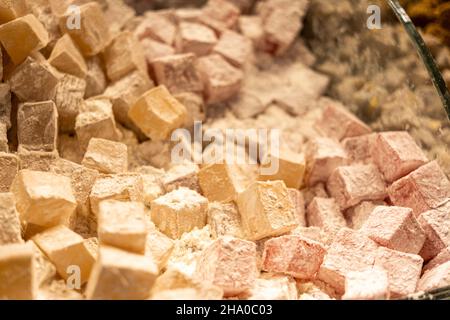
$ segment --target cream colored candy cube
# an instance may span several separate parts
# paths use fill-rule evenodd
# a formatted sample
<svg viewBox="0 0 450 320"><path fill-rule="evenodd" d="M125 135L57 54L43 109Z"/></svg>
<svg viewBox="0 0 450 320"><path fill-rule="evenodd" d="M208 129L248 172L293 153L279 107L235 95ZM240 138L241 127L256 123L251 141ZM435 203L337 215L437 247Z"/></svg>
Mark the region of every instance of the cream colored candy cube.
<svg viewBox="0 0 450 320"><path fill-rule="evenodd" d="M70 179L66 177L48 172L43 172L28 170L21 170L15 178L11 187L11 191L14 195L16 200L16 208L20 215L21 221L30 223L45 227L51 227L60 224L67 224L77 205L71 186Z"/></svg>
<svg viewBox="0 0 450 320"><path fill-rule="evenodd" d="M56 107L54 101L43 101L45 102L30 103L26 103L19 105L17 116L17 131L19 147L31 151L46 151L50 152L56 150L57 145L58 123L58 116Z"/></svg>
<svg viewBox="0 0 450 320"><path fill-rule="evenodd" d="M16 210L14 197L12 193L0 193L0 246L8 244L17 243L22 243L23 241L21 234L21 226L18 213Z"/></svg>
<svg viewBox="0 0 450 320"><path fill-rule="evenodd" d="M132 33L128 31L124 31L117 36L105 50L104 54L106 69L108 77L112 82L120 79L132 71L137 70L141 72L145 75L147 74L147 65L142 45L139 42Z"/></svg>
<svg viewBox="0 0 450 320"><path fill-rule="evenodd" d="M289 192L283 181L274 181L272 182L253 182L244 192L240 193L237 199L238 208L241 215L243 227L247 238L251 240L260 240L264 238L278 236L287 233L297 227L298 223L296 217L294 205L289 196Z"/></svg>
<svg viewBox="0 0 450 320"><path fill-rule="evenodd" d="M46 255L55 266L59 275L66 280L72 275L77 275L79 270L80 282L83 285L88 279L95 261L95 257L89 249L81 236L64 226L57 226L36 235L32 239L35 243Z"/></svg>
<svg viewBox="0 0 450 320"><path fill-rule="evenodd" d="M56 43L50 56L48 60L50 64L56 68L60 71L66 73L76 76L80 78L85 78L87 74L87 67L86 62L84 58L79 50L69 35L65 34L64 36L59 39Z"/></svg>
<svg viewBox="0 0 450 320"><path fill-rule="evenodd" d="M29 300L35 298L37 293L37 279L35 269L35 264L33 247L28 244L10 244L8 245L0 246L0 300L9 299Z"/></svg>
<svg viewBox="0 0 450 320"><path fill-rule="evenodd" d="M99 203L104 200L112 199L115 200L144 202L142 177L138 174L128 173L130 174L118 174L99 177L95 182L89 197L92 212L96 215L98 215L99 209Z"/></svg>
<svg viewBox="0 0 450 320"><path fill-rule="evenodd" d="M278 169L271 174L264 174L264 170L261 169L260 180L283 180L288 188L300 189L303 185L303 180L306 166L305 159L304 155L295 153L288 150L280 150L278 154L274 154L270 153L266 154L262 162L263 163L262 167L269 167L278 164Z"/></svg>
<svg viewBox="0 0 450 320"><path fill-rule="evenodd" d="M160 86L146 92L131 108L128 114L131 119L147 136L153 140L162 140L168 138L171 132L175 129L183 126L186 117L187 109L170 94L166 87Z"/></svg>
<svg viewBox="0 0 450 320"><path fill-rule="evenodd" d="M79 6L80 16L80 28L72 28L70 23L73 23L73 13L68 12L60 18L60 27L64 32L68 33L79 47L84 56L95 56L106 47L110 39L108 26L100 4L95 2L90 2Z"/></svg>
<svg viewBox="0 0 450 320"><path fill-rule="evenodd" d="M159 229L165 234L173 239L176 239L181 237L183 233L191 231L195 228L201 228L206 225L207 215L208 200L196 192L186 188L180 188L158 198L151 203L151 214L152 220Z"/></svg>
<svg viewBox="0 0 450 320"><path fill-rule="evenodd" d="M108 98L93 98L85 100L83 109L77 116L75 124L75 129L80 146L84 149L87 147L91 138L100 138L113 141L119 141L122 135L116 126L116 122L113 113L112 104Z"/></svg>
<svg viewBox="0 0 450 320"><path fill-rule="evenodd" d="M158 270L162 270L165 268L174 248L174 241L153 227L152 230L148 231L146 242L145 255L153 258L158 267Z"/></svg>
<svg viewBox="0 0 450 320"><path fill-rule="evenodd" d="M158 272L157 266L151 257L136 254L110 247L105 246L101 246L99 250L99 255L90 276L86 291L87 299L102 300L144 299L148 298Z"/></svg>
<svg viewBox="0 0 450 320"><path fill-rule="evenodd" d="M9 153L0 152L0 192L8 192L13 181L19 169L19 159L16 155Z"/></svg>
<svg viewBox="0 0 450 320"><path fill-rule="evenodd" d="M82 163L86 167L97 170L102 173L110 174L117 173L125 173L128 169L128 154L127 147L125 144L108 140L96 138L92 138L90 141Z"/></svg>
<svg viewBox="0 0 450 320"><path fill-rule="evenodd" d="M41 49L47 45L49 41L49 36L47 31L40 21L32 14L28 14L28 15L18 18L0 26L0 41L10 57L15 64L18 64L24 61L27 56L33 51L36 51Z"/></svg>
<svg viewBox="0 0 450 320"><path fill-rule="evenodd" d="M134 202L125 202L114 200L101 201L99 206L98 225L98 236L101 245L113 246L128 251L141 254L145 253L147 231L145 226L144 207L144 203Z"/></svg>

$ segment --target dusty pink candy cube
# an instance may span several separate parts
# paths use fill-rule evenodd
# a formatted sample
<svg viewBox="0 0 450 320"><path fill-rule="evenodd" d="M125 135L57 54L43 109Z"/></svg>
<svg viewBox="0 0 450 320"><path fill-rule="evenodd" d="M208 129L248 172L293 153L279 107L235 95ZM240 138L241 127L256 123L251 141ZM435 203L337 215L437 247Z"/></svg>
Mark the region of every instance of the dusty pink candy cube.
<svg viewBox="0 0 450 320"><path fill-rule="evenodd" d="M413 214L412 209L392 206L377 206L372 212L360 231L380 245L391 249L407 253L415 254L419 253L425 241L426 236Z"/></svg>
<svg viewBox="0 0 450 320"><path fill-rule="evenodd" d="M374 161L388 182L393 182L403 177L427 162L428 160L424 153L415 142L408 132L382 132L384 133L379 133L372 149L372 154Z"/></svg>
<svg viewBox="0 0 450 320"><path fill-rule="evenodd" d="M314 278L323 260L326 250L323 245L315 241L295 235L287 235L276 238L273 238L266 241L264 247L262 268L264 271L276 273L282 273L293 276L294 278L310 280Z"/></svg>
<svg viewBox="0 0 450 320"><path fill-rule="evenodd" d="M345 293L342 299L345 300L384 300L389 298L389 285L387 272L381 268L369 268L363 271L349 272L347 275L345 282Z"/></svg>
<svg viewBox="0 0 450 320"><path fill-rule="evenodd" d="M163 43L157 41L150 38L145 38L140 41L140 42L142 46L146 60L148 65L151 66L151 64L155 59L175 54L175 50L173 47Z"/></svg>
<svg viewBox="0 0 450 320"><path fill-rule="evenodd" d="M348 158L347 154L340 144L333 140L328 138L315 138L308 143L306 150L306 176L305 180L308 186L313 186L320 182L326 182L331 174L337 167L342 166L348 163Z"/></svg>
<svg viewBox="0 0 450 320"><path fill-rule="evenodd" d="M175 40L177 30L175 24L171 22L168 18L158 14L152 13L147 14L143 21L137 26L134 32L136 36L139 40L146 38L151 38L153 39L171 46Z"/></svg>
<svg viewBox="0 0 450 320"><path fill-rule="evenodd" d="M252 41L254 47L256 48L260 47L263 43L264 39L264 32L262 22L263 24L261 17L257 16L240 16L238 24L240 33Z"/></svg>
<svg viewBox="0 0 450 320"><path fill-rule="evenodd" d="M236 32L228 30L223 32L219 41L215 47L214 46L213 52L219 54L224 57L227 61L236 67L241 67L246 64L252 53L252 41Z"/></svg>
<svg viewBox="0 0 450 320"><path fill-rule="evenodd" d="M440 265L449 261L450 261L450 247L448 247L444 249L437 255L431 260L427 263L423 269L423 272L425 272L434 268Z"/></svg>
<svg viewBox="0 0 450 320"><path fill-rule="evenodd" d="M226 0L209 0L205 7L202 9L202 13L199 18L202 23L214 29L217 33L221 33L227 29L231 29L236 26L240 15L240 10L232 3Z"/></svg>
<svg viewBox="0 0 450 320"><path fill-rule="evenodd" d="M352 162L357 163L368 164L373 163L372 152L371 150L374 148L374 144L378 136L378 133L372 133L355 137L346 138L341 141L341 145L342 144L349 157Z"/></svg>
<svg viewBox="0 0 450 320"><path fill-rule="evenodd" d="M371 133L372 130L366 124L360 120L338 102L330 102L323 112L322 117L315 125L328 137L336 139L340 141L345 138L360 136Z"/></svg>
<svg viewBox="0 0 450 320"><path fill-rule="evenodd" d="M412 208L416 218L424 212L441 206L450 196L450 182L436 161L433 161L420 167L406 176L393 183L388 189L388 193L393 205Z"/></svg>
<svg viewBox="0 0 450 320"><path fill-rule="evenodd" d="M432 259L444 249L450 245L450 201L447 201L443 206L430 210L423 213L417 218L426 235L426 239L420 254L425 261Z"/></svg>
<svg viewBox="0 0 450 320"><path fill-rule="evenodd" d="M357 230L361 228L368 218L372 212L375 207L382 205L386 205L385 201L364 201L359 204L346 210L344 215L348 223L351 228Z"/></svg>
<svg viewBox="0 0 450 320"><path fill-rule="evenodd" d="M385 183L381 174L375 165L360 165L355 165L338 167L330 176L327 183L327 189L330 195L335 198L341 209L344 210L356 205L363 201L376 200L382 200L387 197L387 193Z"/></svg>
<svg viewBox="0 0 450 320"><path fill-rule="evenodd" d="M423 263L423 259L417 255L405 253L383 247L379 247L377 253L374 266L383 268L388 272L389 284L389 289L391 298L396 298L403 297L416 291L418 280L419 280Z"/></svg>
<svg viewBox="0 0 450 320"><path fill-rule="evenodd" d="M225 101L236 95L240 90L243 78L243 72L229 64L224 58L217 54L211 55L199 58L197 62L197 68L202 78L205 85L205 92L208 103L217 103Z"/></svg>
<svg viewBox="0 0 450 320"><path fill-rule="evenodd" d="M328 250L326 255L317 275L318 279L333 287L338 293L343 294L345 290L345 280L349 272L358 271L362 271L373 266L377 252L378 245L374 241L363 235L351 229L343 228L337 234Z"/></svg>
<svg viewBox="0 0 450 320"><path fill-rule="evenodd" d="M253 285L257 277L257 262L256 247L255 243L228 236L217 238L208 248L206 248L202 253L197 264L196 274L204 281L209 282L223 289L225 296L233 296L244 292L250 289Z"/></svg>
<svg viewBox="0 0 450 320"><path fill-rule="evenodd" d="M152 63L153 72L158 85L164 85L169 89L170 93L175 94L185 92L201 93L203 89L203 84L200 75L195 67L196 56L189 52L188 54L178 54L166 56L154 59Z"/></svg>
<svg viewBox="0 0 450 320"><path fill-rule="evenodd" d="M329 229L346 227L347 225L346 221L336 202L334 198L324 198L316 197L312 201L307 208L307 220L308 226L314 226L326 229Z"/></svg>
<svg viewBox="0 0 450 320"><path fill-rule="evenodd" d="M419 281L418 286L418 291L429 291L431 290L445 287L450 286L450 261L447 262L436 267L430 270L426 271Z"/></svg>
<svg viewBox="0 0 450 320"><path fill-rule="evenodd" d="M215 45L217 44L218 40L213 30L206 26L198 23L186 22L181 22L179 26L179 33L176 41L176 45L179 52L189 53L193 53L198 56L202 56L210 54Z"/></svg>

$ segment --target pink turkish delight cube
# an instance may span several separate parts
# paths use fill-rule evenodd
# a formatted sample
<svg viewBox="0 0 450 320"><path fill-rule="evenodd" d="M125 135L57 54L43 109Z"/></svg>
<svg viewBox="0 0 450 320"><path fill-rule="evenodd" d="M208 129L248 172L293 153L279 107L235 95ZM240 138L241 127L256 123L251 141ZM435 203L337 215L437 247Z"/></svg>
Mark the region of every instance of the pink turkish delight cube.
<svg viewBox="0 0 450 320"><path fill-rule="evenodd" d="M437 208L447 201L450 196L450 182L436 161L432 161L420 167L406 176L393 183L388 189L389 197L394 205L404 207L412 208L416 217L429 210Z"/></svg>
<svg viewBox="0 0 450 320"><path fill-rule="evenodd" d="M335 198L341 209L344 210L356 205L363 201L373 200L384 200L387 196L386 186L382 176L375 165L356 165L338 167L330 176L327 183L327 189L330 195Z"/></svg>
<svg viewBox="0 0 450 320"><path fill-rule="evenodd" d="M427 261L433 258L443 250L450 245L450 201L447 201L443 206L430 210L423 213L417 218L426 235L425 243L420 253L426 262Z"/></svg>
<svg viewBox="0 0 450 320"><path fill-rule="evenodd" d="M431 260L427 263L423 269L423 272L425 272L438 266L449 261L450 261L450 247L448 247L444 249L437 255Z"/></svg>
<svg viewBox="0 0 450 320"><path fill-rule="evenodd" d="M305 203L303 195L299 190L291 188L288 189L288 190L290 198L294 204L295 211L295 215L297 219L297 221L300 227L305 227L306 225L305 207Z"/></svg>
<svg viewBox="0 0 450 320"><path fill-rule="evenodd" d="M343 228L337 234L329 248L317 275L318 279L333 287L337 293L343 294L345 290L345 280L349 272L356 271L362 271L373 266L377 252L378 245L375 242L364 235L350 229Z"/></svg>
<svg viewBox="0 0 450 320"><path fill-rule="evenodd" d="M389 289L388 274L385 269L374 267L376 268L369 268L363 271L351 272L348 273L345 280L345 293L342 299L345 300L384 300L389 298Z"/></svg>
<svg viewBox="0 0 450 320"><path fill-rule="evenodd" d="M219 54L223 57L230 63L236 67L240 68L240 67L244 66L251 56L252 52L252 44L251 40L243 36L236 32L228 30L223 32L216 46L214 47L213 52Z"/></svg>
<svg viewBox="0 0 450 320"><path fill-rule="evenodd" d="M369 134L372 130L365 123L360 120L338 102L330 101L323 112L322 117L316 124L316 127L327 136L340 141L346 138L359 136Z"/></svg>
<svg viewBox="0 0 450 320"><path fill-rule="evenodd" d="M391 298L397 298L404 297L415 292L417 287L418 280L419 280L423 263L423 259L417 255L405 253L383 247L379 247L377 253L374 266L383 268L388 272L389 288Z"/></svg>
<svg viewBox="0 0 450 320"><path fill-rule="evenodd" d="M407 253L415 254L419 253L425 241L426 236L413 214L412 209L392 206L377 206L372 212L360 231L380 245L391 249Z"/></svg>
<svg viewBox="0 0 450 320"><path fill-rule="evenodd" d="M333 140L328 138L315 138L308 143L306 150L306 182L308 186L313 186L320 182L326 182L331 174L337 167L342 166L348 163L348 158L347 154L340 144Z"/></svg>
<svg viewBox="0 0 450 320"><path fill-rule="evenodd" d="M197 264L196 275L204 281L209 282L223 289L225 296L233 296L244 292L250 289L253 285L257 277L257 260L256 247L255 243L228 236L224 236L217 239L201 253L199 260Z"/></svg>
<svg viewBox="0 0 450 320"><path fill-rule="evenodd" d="M316 197L309 205L307 209L307 220L308 226L314 226L322 228L329 230L330 229L346 227L347 223L336 202L334 198L322 198Z"/></svg>
<svg viewBox="0 0 450 320"><path fill-rule="evenodd" d="M373 163L372 152L373 147L375 142L378 135L377 133L368 134L355 137L345 138L341 142L351 161L355 163L368 164Z"/></svg>
<svg viewBox="0 0 450 320"><path fill-rule="evenodd" d="M426 271L419 281L418 286L418 291L429 291L431 290L445 287L450 286L450 261L447 262L436 267L430 270Z"/></svg>
<svg viewBox="0 0 450 320"><path fill-rule="evenodd" d="M301 279L313 279L321 266L326 250L320 243L295 235L287 235L276 238L272 238L265 242L262 267L264 271L276 273L283 273Z"/></svg>
<svg viewBox="0 0 450 320"><path fill-rule="evenodd" d="M427 162L428 160L424 153L415 142L408 132L384 132L378 134L372 149L372 155L375 162L379 169L383 174L387 182L391 183L403 177Z"/></svg>
<svg viewBox="0 0 450 320"><path fill-rule="evenodd" d="M202 78L205 85L205 93L207 102L212 104L216 103L223 102L235 96L240 90L243 78L243 72L229 64L224 58L217 54L211 55L199 58L197 62L197 68Z"/></svg>

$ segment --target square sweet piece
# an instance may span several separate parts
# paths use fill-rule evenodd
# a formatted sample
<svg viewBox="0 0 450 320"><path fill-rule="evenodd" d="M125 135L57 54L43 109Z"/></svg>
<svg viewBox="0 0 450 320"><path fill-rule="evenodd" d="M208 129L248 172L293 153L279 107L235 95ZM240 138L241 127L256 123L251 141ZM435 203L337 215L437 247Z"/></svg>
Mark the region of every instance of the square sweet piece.
<svg viewBox="0 0 450 320"><path fill-rule="evenodd" d="M80 78L85 78L87 74L88 70L85 59L68 34L63 35L56 43L48 60L50 64L63 73L67 73Z"/></svg>
<svg viewBox="0 0 450 320"><path fill-rule="evenodd" d="M251 40L240 34L236 32L229 30L225 30L222 34L216 46L214 47L213 52L221 55L230 63L234 66L240 68L244 66L249 60L251 56L253 48Z"/></svg>
<svg viewBox="0 0 450 320"><path fill-rule="evenodd" d="M239 8L229 1L225 0L208 0L207 4L202 8L202 13L199 17L199 20L204 24L214 29L216 33L220 33L228 29L233 29L237 24L240 14Z"/></svg>
<svg viewBox="0 0 450 320"><path fill-rule="evenodd" d="M39 61L31 57L27 57L24 62L15 68L10 77L9 82L12 91L22 102L45 101L54 99L56 93L56 89L59 79L54 68L44 61Z"/></svg>
<svg viewBox="0 0 450 320"><path fill-rule="evenodd" d="M32 14L28 14L1 25L0 28L0 41L11 59L16 65L21 63L33 52L43 48L49 43L49 36L47 31L40 21ZM18 39L26 39L26 41L18 41Z"/></svg>
<svg viewBox="0 0 450 320"><path fill-rule="evenodd" d="M412 208L415 215L417 217L426 211L439 207L450 198L450 182L436 161L433 161L420 167L406 176L393 183L388 189L389 198L395 206L399 206Z"/></svg>
<svg viewBox="0 0 450 320"><path fill-rule="evenodd" d="M345 292L345 280L349 272L358 271L362 271L373 266L377 253L378 246L375 242L363 235L353 230L344 228L338 232L327 252L318 274L318 279L333 287L337 292L341 294Z"/></svg>
<svg viewBox="0 0 450 320"><path fill-rule="evenodd" d="M444 249L450 245L450 201L447 201L445 204L435 209L430 210L423 213L418 217L418 222L423 229L426 235L426 240L420 254L425 261L432 259Z"/></svg>
<svg viewBox="0 0 450 320"><path fill-rule="evenodd" d="M340 166L346 165L348 162L348 158L347 154L341 145L332 139L326 138L315 138L309 142L306 148L306 172L305 181L307 185L311 187L320 182L326 182L335 169Z"/></svg>
<svg viewBox="0 0 450 320"><path fill-rule="evenodd" d="M264 41L264 37L263 22L261 17L257 16L252 16L241 16L238 21L239 29L240 33L247 38L251 40L255 48L259 48L263 45Z"/></svg>
<svg viewBox="0 0 450 320"><path fill-rule="evenodd" d="M326 250L322 244L296 235L289 235L276 238L272 238L265 242L262 260L262 269L268 272L288 274L298 279L309 280L314 279L325 256Z"/></svg>
<svg viewBox="0 0 450 320"><path fill-rule="evenodd" d="M72 266L79 268L80 274L80 283L83 284L87 281L96 258L89 249L81 236L64 226L57 226L40 233L32 238L32 239L36 244L46 255L55 266L59 275L67 280L70 275L70 270Z"/></svg>
<svg viewBox="0 0 450 320"><path fill-rule="evenodd" d="M152 228L148 233L146 239L145 255L153 258L158 267L158 270L161 271L165 268L174 248L174 241L162 233L157 230L156 228Z"/></svg>
<svg viewBox="0 0 450 320"><path fill-rule="evenodd" d="M146 60L148 68L151 68L153 61L153 60L167 56L173 55L175 54L175 50L173 47L149 38L145 38L140 41L140 42L142 46Z"/></svg>
<svg viewBox="0 0 450 320"><path fill-rule="evenodd" d="M212 104L226 101L236 95L240 91L243 79L243 72L230 64L221 56L217 54L213 54L198 59L196 65L205 86L205 91L207 102Z"/></svg>
<svg viewBox="0 0 450 320"><path fill-rule="evenodd" d="M104 246L100 246L98 258L92 270L86 290L86 295L87 299L96 300L123 300L127 299L138 300L147 299L158 273L158 269L152 257L136 254L110 247Z"/></svg>
<svg viewBox="0 0 450 320"><path fill-rule="evenodd" d="M151 64L155 76L156 82L160 85L164 85L173 94L185 92L201 93L203 90L203 84L199 73L195 67L196 58L193 53L186 53L182 54L177 54L160 57L153 60Z"/></svg>
<svg viewBox="0 0 450 320"><path fill-rule="evenodd" d="M22 227L19 219L19 215L16 209L14 197L12 193L6 192L8 193L0 193L0 246L16 243L23 243L21 232L22 232Z"/></svg>
<svg viewBox="0 0 450 320"><path fill-rule="evenodd" d="M80 28L73 28L71 24L73 17L71 12L66 12L60 19L60 27L62 31L70 35L74 41L79 47L84 56L94 56L101 52L106 46L110 40L109 28L102 9L99 3L95 2L88 2L90 3L83 4L79 6L79 14Z"/></svg>
<svg viewBox="0 0 450 320"><path fill-rule="evenodd" d="M152 220L159 229L162 232L171 238L174 239L180 238L185 232L189 232L196 228L203 228L206 224L207 220L208 200L196 192L186 188L180 188L158 198L151 203L151 214Z"/></svg>
<svg viewBox="0 0 450 320"><path fill-rule="evenodd" d="M403 177L429 161L419 146L415 142L408 132L384 132L379 133L372 150L372 156L379 169L383 174L387 182L391 183Z"/></svg>
<svg viewBox="0 0 450 320"><path fill-rule="evenodd" d="M114 200L107 200L101 202L99 206L98 225L98 237L101 245L113 246L118 248L124 250L140 254L144 254L146 246L146 241L147 231L145 225L145 221L144 204L139 202L125 202Z"/></svg>
<svg viewBox="0 0 450 320"><path fill-rule="evenodd" d="M218 40L213 30L206 26L198 23L186 22L180 22L179 27L178 36L176 41L177 51L185 53L193 53L198 56L203 56L209 54L213 48L216 44Z"/></svg>
<svg viewBox="0 0 450 320"><path fill-rule="evenodd" d="M450 261L450 247L448 247L444 249L437 255L425 265L423 269L423 273L436 267L440 265L449 261Z"/></svg>
<svg viewBox="0 0 450 320"><path fill-rule="evenodd" d="M99 211L99 202L110 199L114 200L144 202L143 191L143 184L141 175L130 173L125 174L119 174L102 176L96 179L89 197L92 212L97 216Z"/></svg>
<svg viewBox="0 0 450 320"><path fill-rule="evenodd" d="M226 236L216 240L210 245L200 254L199 261L197 265L196 274L202 280L222 288L225 296L234 296L250 289L253 285L257 277L257 268L256 245L252 242Z"/></svg>
<svg viewBox="0 0 450 320"><path fill-rule="evenodd" d="M379 247L377 253L374 266L383 268L388 272L389 286L389 290L391 298L400 298L412 293L416 292L417 286L421 273L423 263L423 259L417 255L400 252L383 247Z"/></svg>
<svg viewBox="0 0 450 320"><path fill-rule="evenodd" d="M348 222L349 227L356 230L360 229L367 220L374 209L378 206L383 206L388 205L383 201L364 201L359 204L346 210L343 214Z"/></svg>
<svg viewBox="0 0 450 320"><path fill-rule="evenodd" d="M332 230L342 228L347 226L345 218L336 202L334 198L325 198L315 197L312 202L308 205L307 210L307 222L308 226L314 226L322 228L326 230Z"/></svg>
<svg viewBox="0 0 450 320"><path fill-rule="evenodd" d="M57 146L58 124L58 114L54 101L44 101L44 102L20 104L17 113L17 132L19 147L31 151L55 151Z"/></svg>
<svg viewBox="0 0 450 320"><path fill-rule="evenodd" d="M107 83L105 72L103 70L103 65L101 60L99 56L95 56L86 60L87 70L86 80L86 84L85 99L90 98L101 94L105 91Z"/></svg>
<svg viewBox="0 0 450 320"><path fill-rule="evenodd" d="M329 178L327 184L327 189L331 197L334 197L342 210L344 210L356 205L364 201L369 201L384 200L387 196L386 185L382 176L375 165L360 165L347 166L343 166L336 168Z"/></svg>
<svg viewBox="0 0 450 320"><path fill-rule="evenodd" d="M0 246L0 299L21 300L31 300L36 298L38 286L33 247L29 244L10 244L6 245Z"/></svg>
<svg viewBox="0 0 450 320"><path fill-rule="evenodd" d="M428 291L432 290L446 287L450 285L450 260L428 271L426 271L419 281L417 291Z"/></svg>
<svg viewBox="0 0 450 320"><path fill-rule="evenodd" d="M129 110L128 115L133 122L141 129L143 133L153 140L163 140L169 137L172 131L182 126L183 126L187 112L186 108L172 96L165 86L160 86L148 91L138 99L134 105Z"/></svg>
<svg viewBox="0 0 450 320"><path fill-rule="evenodd" d="M377 139L378 135L377 133L370 133L372 134L363 135L355 137L346 138L341 141L341 143L345 150L350 160L354 163L367 164L374 163L372 155L372 150L375 150L374 146Z"/></svg>
<svg viewBox="0 0 450 320"><path fill-rule="evenodd" d="M289 276L278 275L268 274L263 274L260 278L256 279L254 284L252 288L244 295L243 295L246 300L298 300L298 295L297 288L295 280Z"/></svg>
<svg viewBox="0 0 450 320"><path fill-rule="evenodd" d="M102 173L108 174L121 173L125 173L128 169L128 150L125 144L108 140L96 138L92 138L89 142L87 150L82 161L83 165L91 169L97 170Z"/></svg>
<svg viewBox="0 0 450 320"><path fill-rule="evenodd" d="M294 205L295 213L299 227L306 227L306 217L305 202L303 194L298 190L297 189L289 188L288 190L290 198Z"/></svg>
<svg viewBox="0 0 450 320"><path fill-rule="evenodd" d="M268 152L262 160L262 168L266 167L270 167L273 163L278 163L278 170L272 174L265 175L263 170L261 169L260 180L280 180L284 181L287 187L290 188L299 189L303 186L303 182L306 164L304 155L290 151L291 150L279 150L276 155L272 152Z"/></svg>
<svg viewBox="0 0 450 320"><path fill-rule="evenodd" d="M330 101L323 112L322 117L315 125L327 136L340 141L346 138L359 136L369 134L372 130L365 123L360 120L344 107L337 102L332 102Z"/></svg>
<svg viewBox="0 0 450 320"><path fill-rule="evenodd" d="M104 57L107 75L112 82L120 79L124 76L135 70L139 70L142 74L147 75L147 65L143 48L142 46L132 33L128 31L124 31L119 34L106 48L104 52Z"/></svg>
<svg viewBox="0 0 450 320"><path fill-rule="evenodd" d="M345 300L384 300L389 299L389 288L388 273L383 268L369 268L365 270L357 272L348 272L345 283L345 293L342 299Z"/></svg>
<svg viewBox="0 0 450 320"><path fill-rule="evenodd" d="M21 221L38 225L44 227L50 227L62 224L68 224L70 218L75 211L77 204L72 189L70 179L66 177L48 172L43 172L27 170L20 170L16 176L12 184L11 191L14 195L16 202L16 208L20 215Z"/></svg>
<svg viewBox="0 0 450 320"><path fill-rule="evenodd" d="M241 218L237 207L234 202L223 203L217 202L210 202L208 210L208 223L210 227L212 236L215 238L218 238L222 236L232 236L238 238L244 238L244 233L242 227Z"/></svg>
<svg viewBox="0 0 450 320"><path fill-rule="evenodd" d="M0 192L8 192L13 181L19 169L19 160L18 156L13 154L9 153L0 152Z"/></svg>
<svg viewBox="0 0 450 320"><path fill-rule="evenodd" d="M238 195L237 200L239 211L241 215L242 223L246 238L253 241L262 239L268 237L278 236L291 231L298 226L294 205L289 196L289 192L283 181L272 181L270 182L255 182L249 185L247 189Z"/></svg>
<svg viewBox="0 0 450 320"><path fill-rule="evenodd" d="M382 246L395 250L407 253L415 254L419 253L425 241L426 236L413 214L412 209L392 206L376 206L360 230L364 234Z"/></svg>
<svg viewBox="0 0 450 320"><path fill-rule="evenodd" d="M138 39L141 40L147 38L151 38L162 43L172 46L176 38L177 28L174 23L164 16L160 14L152 12L147 12L145 17L143 21L137 26L134 32Z"/></svg>
<svg viewBox="0 0 450 320"><path fill-rule="evenodd" d="M112 107L112 104L108 98L92 98L84 101L84 106L76 118L75 129L80 147L84 150L88 147L89 141L93 138L99 138L114 141L119 141L122 136L116 125Z"/></svg>

